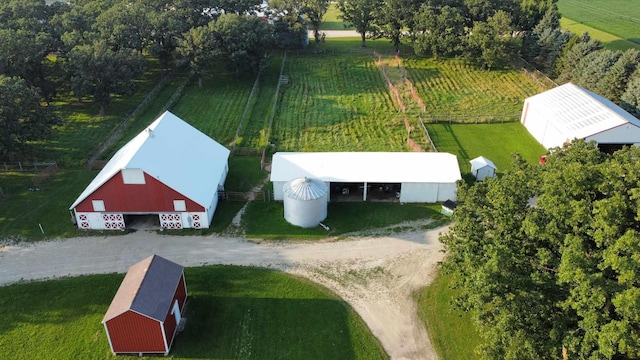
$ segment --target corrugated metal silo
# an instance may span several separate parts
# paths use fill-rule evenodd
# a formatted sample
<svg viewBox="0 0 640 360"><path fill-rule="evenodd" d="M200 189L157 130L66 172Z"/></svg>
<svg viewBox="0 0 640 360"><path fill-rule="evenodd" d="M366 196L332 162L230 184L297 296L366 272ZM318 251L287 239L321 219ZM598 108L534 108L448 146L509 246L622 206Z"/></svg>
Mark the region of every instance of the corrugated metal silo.
<svg viewBox="0 0 640 360"><path fill-rule="evenodd" d="M285 220L294 225L306 228L310 228L318 226L327 216L327 205L328 187L324 182L305 177L292 180L284 184L283 188L284 198L284 214Z"/></svg>

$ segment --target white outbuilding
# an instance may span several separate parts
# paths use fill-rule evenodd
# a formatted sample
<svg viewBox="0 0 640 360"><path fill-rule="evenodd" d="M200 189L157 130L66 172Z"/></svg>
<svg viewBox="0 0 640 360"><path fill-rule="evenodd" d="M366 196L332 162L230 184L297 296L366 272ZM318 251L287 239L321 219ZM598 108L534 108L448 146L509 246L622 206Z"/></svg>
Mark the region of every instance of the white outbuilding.
<svg viewBox="0 0 640 360"><path fill-rule="evenodd" d="M284 184L292 180L306 177L316 179L325 183L329 190L327 201L372 201L393 200L405 203L432 203L456 199L456 182L462 178L456 156L448 153L414 152L278 152L273 155L270 180L273 182L274 200L282 200L286 197L283 190Z"/></svg>
<svg viewBox="0 0 640 360"><path fill-rule="evenodd" d="M478 156L480 157L475 158L470 161L471 165L471 172L475 177L477 181L482 181L485 177L489 177L494 178L497 168L492 161L482 156Z"/></svg>
<svg viewBox="0 0 640 360"><path fill-rule="evenodd" d="M564 144L575 139L582 139L586 141L595 141L602 150L610 152L615 151L625 145L640 145L640 121L636 118L609 100L571 82L525 99L521 122L534 137L546 148L560 147Z"/></svg>
<svg viewBox="0 0 640 360"><path fill-rule="evenodd" d="M290 180L283 186L284 200L284 214L285 220L294 225L306 228L310 228L318 226L327 216L327 205L328 187L324 182L306 177Z"/></svg>

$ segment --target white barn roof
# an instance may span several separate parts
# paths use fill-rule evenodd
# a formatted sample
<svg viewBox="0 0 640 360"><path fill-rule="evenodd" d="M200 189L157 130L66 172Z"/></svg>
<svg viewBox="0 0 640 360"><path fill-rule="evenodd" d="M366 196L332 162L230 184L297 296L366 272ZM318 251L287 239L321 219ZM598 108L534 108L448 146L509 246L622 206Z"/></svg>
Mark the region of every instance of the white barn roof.
<svg viewBox="0 0 640 360"><path fill-rule="evenodd" d="M212 203L213 197L218 196L218 182L226 168L230 151L226 148L170 112L166 111L143 131L126 144L115 154L70 207L72 209L111 178L124 169L141 169L146 173L178 192L206 208Z"/></svg>
<svg viewBox="0 0 640 360"><path fill-rule="evenodd" d="M274 182L287 181L304 176L332 182L369 182L392 183L449 183L462 179L456 156L448 153L412 152L278 152L273 155L271 176L270 180Z"/></svg>
<svg viewBox="0 0 640 360"><path fill-rule="evenodd" d="M495 170L497 170L497 168L492 161L482 156L477 157L471 160L470 161L472 167L472 171L476 169L480 169L484 167L488 166L494 169Z"/></svg>
<svg viewBox="0 0 640 360"><path fill-rule="evenodd" d="M538 140L546 147L559 146L565 141L575 139L586 139L591 136L625 125L640 127L640 121L636 118L609 100L592 92L572 83L568 83L526 99L521 121ZM548 134L550 130L545 128L551 126L556 134L552 145L548 140L544 144L544 135L541 139L539 134ZM543 125L530 124L530 122L547 122ZM559 144L554 143L561 140Z"/></svg>

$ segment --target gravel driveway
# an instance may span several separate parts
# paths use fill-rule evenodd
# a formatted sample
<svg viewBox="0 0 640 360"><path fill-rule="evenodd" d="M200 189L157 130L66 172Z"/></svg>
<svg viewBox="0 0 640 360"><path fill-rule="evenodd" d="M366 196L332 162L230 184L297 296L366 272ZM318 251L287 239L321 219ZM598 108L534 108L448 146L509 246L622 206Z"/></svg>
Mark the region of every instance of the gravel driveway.
<svg viewBox="0 0 640 360"><path fill-rule="evenodd" d="M352 306L358 312L393 359L438 359L426 331L417 314L417 305L412 296L415 291L429 284L435 275L436 265L443 257L442 247L437 238L439 233L448 229L444 227L426 231L414 231L382 236L355 236L337 241L275 244L271 242L261 243L235 237L209 236L205 237L160 235L154 232L140 231L121 236L90 237L74 238L30 244L0 246L0 285L20 281L99 273L124 272L134 263L154 253L186 266L196 266L210 264L227 264L257 266L277 269L308 278L333 290Z"/></svg>

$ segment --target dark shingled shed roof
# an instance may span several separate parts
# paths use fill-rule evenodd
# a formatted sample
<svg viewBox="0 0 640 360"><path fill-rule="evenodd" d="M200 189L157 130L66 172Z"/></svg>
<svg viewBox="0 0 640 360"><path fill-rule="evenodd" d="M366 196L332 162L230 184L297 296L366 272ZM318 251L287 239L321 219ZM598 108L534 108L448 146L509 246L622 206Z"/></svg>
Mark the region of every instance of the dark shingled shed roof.
<svg viewBox="0 0 640 360"><path fill-rule="evenodd" d="M175 263L156 255L152 255L130 267L113 300L103 319L103 323L127 311L131 310L156 320L163 321L171 304L175 292L183 272L183 267Z"/></svg>

